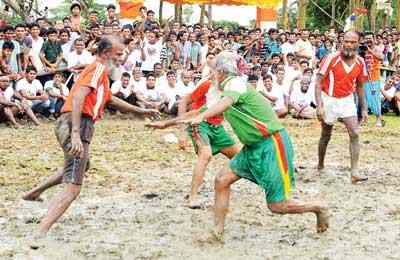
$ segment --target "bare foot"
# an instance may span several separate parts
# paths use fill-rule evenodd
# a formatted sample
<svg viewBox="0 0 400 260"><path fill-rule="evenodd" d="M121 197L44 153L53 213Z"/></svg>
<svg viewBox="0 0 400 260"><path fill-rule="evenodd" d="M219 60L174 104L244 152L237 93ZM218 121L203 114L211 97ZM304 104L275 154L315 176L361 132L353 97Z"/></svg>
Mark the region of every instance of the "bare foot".
<svg viewBox="0 0 400 260"><path fill-rule="evenodd" d="M320 165L317 166L318 175L321 175L325 173L325 167Z"/></svg>
<svg viewBox="0 0 400 260"><path fill-rule="evenodd" d="M189 198L189 201L187 205L190 209L199 209L203 208L204 204L200 199L196 198Z"/></svg>
<svg viewBox="0 0 400 260"><path fill-rule="evenodd" d="M201 237L196 241L202 244L208 244L219 245L224 244L223 232L220 232L215 229L210 229L206 237Z"/></svg>
<svg viewBox="0 0 400 260"><path fill-rule="evenodd" d="M329 212L328 208L322 208L320 212L316 214L317 218L317 233L322 233L326 231L329 227Z"/></svg>
<svg viewBox="0 0 400 260"><path fill-rule="evenodd" d="M28 245L31 249L36 250L40 248L45 246L47 239L46 234L38 232L34 233L36 234L31 235L33 236L27 238L28 241L27 242Z"/></svg>
<svg viewBox="0 0 400 260"><path fill-rule="evenodd" d="M351 175L351 180L352 184L356 184L360 182L364 182L368 180L368 177L364 176L361 176L356 173L353 172Z"/></svg>
<svg viewBox="0 0 400 260"><path fill-rule="evenodd" d="M40 198L40 194L39 192L35 192L31 191L32 192L29 192L22 197L22 199L28 201L43 202L43 200L44 199Z"/></svg>

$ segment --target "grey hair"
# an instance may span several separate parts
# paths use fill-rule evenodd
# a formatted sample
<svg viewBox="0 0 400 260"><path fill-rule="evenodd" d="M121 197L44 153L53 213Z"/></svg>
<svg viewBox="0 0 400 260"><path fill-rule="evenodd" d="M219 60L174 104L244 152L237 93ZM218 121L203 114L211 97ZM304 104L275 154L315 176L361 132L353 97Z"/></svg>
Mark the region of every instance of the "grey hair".
<svg viewBox="0 0 400 260"><path fill-rule="evenodd" d="M215 69L225 74L229 74L238 75L239 73L237 64L239 59L238 55L232 52L228 51L224 51L222 52L216 56L215 61Z"/></svg>

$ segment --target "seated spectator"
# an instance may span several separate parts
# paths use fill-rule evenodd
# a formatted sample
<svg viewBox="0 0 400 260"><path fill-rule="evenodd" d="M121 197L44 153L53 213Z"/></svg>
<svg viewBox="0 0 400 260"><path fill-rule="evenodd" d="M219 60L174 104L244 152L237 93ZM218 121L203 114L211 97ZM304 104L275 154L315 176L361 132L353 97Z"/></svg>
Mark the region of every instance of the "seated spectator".
<svg viewBox="0 0 400 260"><path fill-rule="evenodd" d="M40 123L29 106L29 102L25 99L16 91L13 88L10 84L8 77L0 77L0 121L10 121L15 127L19 128L20 124L15 120L15 115L19 114L21 115L25 114L32 120L35 125L40 125Z"/></svg>
<svg viewBox="0 0 400 260"><path fill-rule="evenodd" d="M43 87L39 80L36 79L37 73L36 68L29 66L26 70L26 76L17 82L16 86L16 90L23 98L27 100L29 108L30 106L34 112L43 114L43 115L48 117L50 114L49 110L50 108L50 101L48 95L44 92Z"/></svg>
<svg viewBox="0 0 400 260"><path fill-rule="evenodd" d="M177 79L176 75L174 71L168 71L167 74L167 80L165 84L161 86L161 90L160 88L161 93L164 98L166 106L166 110L163 112L176 115L177 113L177 105L180 98L184 96L184 93L180 92L179 90L180 90L177 86Z"/></svg>
<svg viewBox="0 0 400 260"><path fill-rule="evenodd" d="M49 112L57 117L60 113L61 109L64 104L65 101L69 94L69 89L65 86L64 81L64 76L62 72L56 72L52 80L46 82L44 88L45 92L48 94L50 102L50 107Z"/></svg>
<svg viewBox="0 0 400 260"><path fill-rule="evenodd" d="M289 103L289 99L290 83L286 80L285 76L286 74L284 68L278 68L277 70L275 79L273 83L273 87L278 88L279 88L283 91L285 100L285 106L288 107Z"/></svg>
<svg viewBox="0 0 400 260"><path fill-rule="evenodd" d="M130 74L128 72L124 72L121 77L121 79L114 82L111 87L111 91L113 95L131 104L136 105L137 101L137 99L132 85L131 84L130 78L131 78Z"/></svg>
<svg viewBox="0 0 400 260"><path fill-rule="evenodd" d="M12 87L10 86L8 77L4 76L0 77L0 122L5 122L10 121L13 126L17 128L20 128L21 126L16 120L14 116L16 114L20 111L21 111L21 106L15 102L11 102L13 95L14 91Z"/></svg>
<svg viewBox="0 0 400 260"><path fill-rule="evenodd" d="M311 119L316 117L316 111L311 105L312 101L312 97L310 95L309 91L309 87L311 83L311 79L309 77L303 76L300 80L300 88L295 88L292 92L290 98L291 113L293 114L293 117L300 119Z"/></svg>
<svg viewBox="0 0 400 260"><path fill-rule="evenodd" d="M57 32L54 28L50 28L47 32L47 41L43 44L40 55L42 61L45 66L46 71L54 72L58 67L63 58L61 46L57 40Z"/></svg>
<svg viewBox="0 0 400 260"><path fill-rule="evenodd" d="M263 77L264 84L264 88L265 89L260 92L266 99L270 101L274 110L280 119L281 118L285 118L288 113L288 108L285 106L284 93L282 89L278 87L273 88L273 79L271 75L268 74Z"/></svg>
<svg viewBox="0 0 400 260"><path fill-rule="evenodd" d="M192 71L184 71L183 73L182 71L181 81L177 76L178 82L177 88L178 86L180 96L184 96L192 92L195 88L195 86L193 80L193 75Z"/></svg>
<svg viewBox="0 0 400 260"><path fill-rule="evenodd" d="M141 70L140 67L135 67L133 70L131 80L131 84L135 93L139 92L143 92L146 87L146 78L144 78Z"/></svg>
<svg viewBox="0 0 400 260"><path fill-rule="evenodd" d="M164 108L165 99L162 96L160 92L156 87L156 78L153 72L149 72L146 76L146 86L143 90L143 91L137 93L138 105L144 108L150 108L159 110L159 111Z"/></svg>
<svg viewBox="0 0 400 260"><path fill-rule="evenodd" d="M400 95L396 95L397 90L393 78L388 78L385 83L382 89L381 88L382 108L382 112L385 113L389 112L392 108L394 110L397 115L399 115L399 109L400 101L398 98Z"/></svg>

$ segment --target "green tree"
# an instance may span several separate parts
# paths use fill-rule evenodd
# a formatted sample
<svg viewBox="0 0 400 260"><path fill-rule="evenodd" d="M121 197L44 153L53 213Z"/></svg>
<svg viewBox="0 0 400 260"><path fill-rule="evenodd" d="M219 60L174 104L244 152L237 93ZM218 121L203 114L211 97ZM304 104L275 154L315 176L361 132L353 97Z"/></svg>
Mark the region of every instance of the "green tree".
<svg viewBox="0 0 400 260"><path fill-rule="evenodd" d="M224 28L228 28L228 30L232 31L239 30L237 29L241 26L240 25L238 22L225 20L220 20L222 21L214 21L213 23L213 27L216 28L220 27Z"/></svg>

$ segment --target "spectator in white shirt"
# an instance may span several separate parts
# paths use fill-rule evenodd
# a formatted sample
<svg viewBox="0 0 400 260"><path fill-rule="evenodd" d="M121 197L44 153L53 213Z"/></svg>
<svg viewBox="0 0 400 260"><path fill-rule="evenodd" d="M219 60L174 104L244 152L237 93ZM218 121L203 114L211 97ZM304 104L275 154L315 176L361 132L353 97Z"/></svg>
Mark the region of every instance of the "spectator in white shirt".
<svg viewBox="0 0 400 260"><path fill-rule="evenodd" d="M289 103L289 99L290 83L286 80L285 76L285 72L284 68L278 68L277 70L275 79L273 84L273 88L278 88L282 90L284 95L285 106L288 107Z"/></svg>
<svg viewBox="0 0 400 260"><path fill-rule="evenodd" d="M50 114L49 110L50 106L50 101L48 95L44 92L42 84L36 79L37 73L36 69L32 66L28 66L26 70L26 76L22 79L17 82L16 86L16 90L22 97L28 101L27 104L31 107L34 112L43 114L48 117Z"/></svg>
<svg viewBox="0 0 400 260"><path fill-rule="evenodd" d="M386 113L387 112L392 108L393 108L396 113L400 113L399 112L400 107L399 106L400 102L399 102L396 94L397 90L394 79L390 76L386 81L381 90L382 106L382 111Z"/></svg>
<svg viewBox="0 0 400 260"><path fill-rule="evenodd" d="M79 38L74 41L74 50L70 52L68 56L67 57L67 62L69 70L73 73L74 73L75 81L79 75L87 65L93 62L95 58L94 58L90 52L85 49L85 45L83 39Z"/></svg>
<svg viewBox="0 0 400 260"><path fill-rule="evenodd" d="M193 72L191 71L185 71L183 72L182 73L181 79L180 81L178 77L178 88L179 96L183 97L184 96L190 93L192 93L195 88L195 86L193 80Z"/></svg>
<svg viewBox="0 0 400 260"><path fill-rule="evenodd" d="M114 82L111 87L111 91L113 95L118 97L131 104L136 105L137 101L133 86L131 83L131 77L129 73L125 72L121 74L121 79Z"/></svg>
<svg viewBox="0 0 400 260"><path fill-rule="evenodd" d="M164 100L159 90L156 89L156 78L153 72L149 72L146 76L146 87L141 93L137 93L138 104L140 107L160 110L164 108L165 98Z"/></svg>
<svg viewBox="0 0 400 260"><path fill-rule="evenodd" d="M273 79L271 75L268 74L263 77L264 85L264 90L260 92L266 99L270 101L273 108L279 118L285 118L288 113L288 108L285 106L284 93L282 89L277 87L273 88Z"/></svg>
<svg viewBox="0 0 400 260"><path fill-rule="evenodd" d="M141 70L140 67L135 67L133 70L131 80L131 84L135 93L143 93L146 88L146 78L144 78Z"/></svg>
<svg viewBox="0 0 400 260"><path fill-rule="evenodd" d="M32 40L32 47L30 52L31 62L38 72L42 72L44 70L44 66L40 58L40 52L42 48L44 42L43 38L39 36L40 34L40 28L38 24L32 24L30 27L30 33Z"/></svg>
<svg viewBox="0 0 400 260"><path fill-rule="evenodd" d="M309 87L311 83L311 79L310 78L306 76L302 76L300 80L300 88L295 88L291 94L290 98L291 114L292 112L294 118L303 119L311 119L316 117L316 110L311 106L312 100L311 96L309 92Z"/></svg>
<svg viewBox="0 0 400 260"><path fill-rule="evenodd" d="M4 76L0 78L0 122L3 122L10 121L13 126L17 128L20 128L21 126L16 120L14 116L16 114L21 111L22 111L22 107L16 102L13 102L12 99L14 92L13 88L10 85L8 77Z"/></svg>
<svg viewBox="0 0 400 260"><path fill-rule="evenodd" d="M309 40L310 31L306 29L303 29L301 33L301 35L300 39L297 40L295 47L295 53L297 57L311 61L314 57L314 49L311 42Z"/></svg>
<svg viewBox="0 0 400 260"><path fill-rule="evenodd" d="M142 43L140 39L141 38L134 38L128 40L128 44L126 49L124 51L124 60L123 64L125 71L130 71L135 67L141 67L142 61L143 52L143 48L141 47Z"/></svg>
<svg viewBox="0 0 400 260"><path fill-rule="evenodd" d="M48 95L50 100L50 108L49 112L53 114L54 114L56 118L60 113L61 109L65 102L69 94L69 89L65 86L64 81L65 80L64 76L62 72L56 72L54 75L53 80L47 81L44 86L44 89Z"/></svg>
<svg viewBox="0 0 400 260"><path fill-rule="evenodd" d="M185 95L182 93L178 93L180 92L178 87L177 86L177 79L176 75L174 71L168 71L166 76L167 78L166 84L162 86L161 91L162 94L166 102L165 101L166 106L166 110L163 112L176 115L177 113L177 105L178 101Z"/></svg>
<svg viewBox="0 0 400 260"><path fill-rule="evenodd" d="M146 40L143 47L142 58L143 62L142 65L142 70L145 75L150 72L155 70L154 69L154 65L161 62L161 54L162 46L161 41L158 40L158 35L153 31L149 31L147 34L147 43Z"/></svg>

